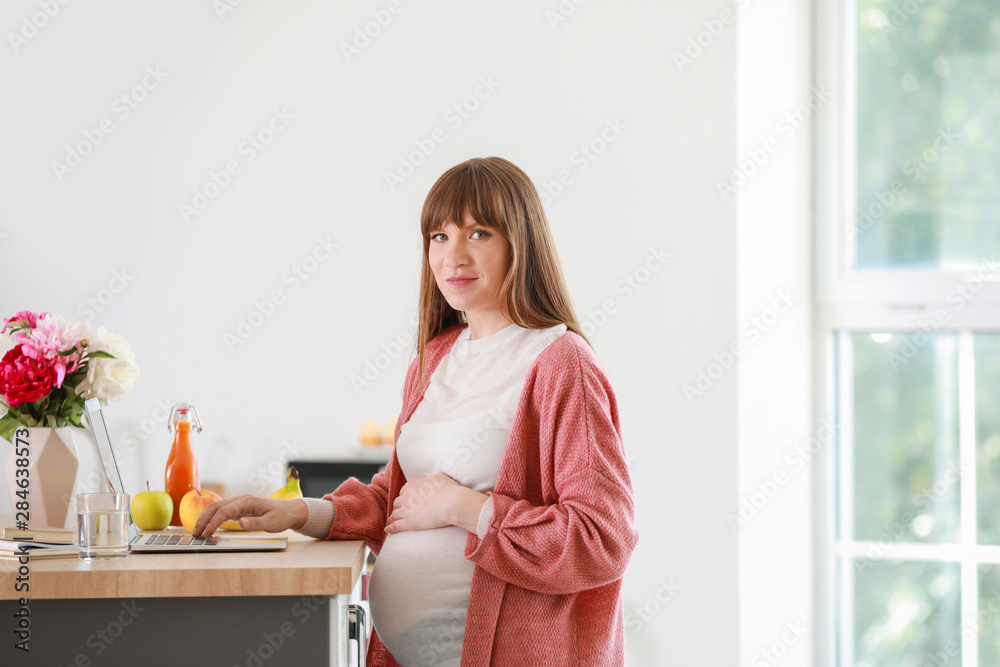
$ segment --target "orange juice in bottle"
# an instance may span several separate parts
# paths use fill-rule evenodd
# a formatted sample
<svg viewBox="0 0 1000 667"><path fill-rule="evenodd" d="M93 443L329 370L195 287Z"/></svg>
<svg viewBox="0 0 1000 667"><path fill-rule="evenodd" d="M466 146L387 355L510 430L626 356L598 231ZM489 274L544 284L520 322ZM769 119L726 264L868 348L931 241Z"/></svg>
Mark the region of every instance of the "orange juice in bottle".
<svg viewBox="0 0 1000 667"><path fill-rule="evenodd" d="M165 471L165 489L173 501L173 514L170 526L182 526L179 514L180 502L184 495L193 487L200 488L200 479L198 465L191 446L192 414L197 421L194 426L200 434L202 429L200 417L193 405L183 402L173 406L168 423L168 429L175 434Z"/></svg>

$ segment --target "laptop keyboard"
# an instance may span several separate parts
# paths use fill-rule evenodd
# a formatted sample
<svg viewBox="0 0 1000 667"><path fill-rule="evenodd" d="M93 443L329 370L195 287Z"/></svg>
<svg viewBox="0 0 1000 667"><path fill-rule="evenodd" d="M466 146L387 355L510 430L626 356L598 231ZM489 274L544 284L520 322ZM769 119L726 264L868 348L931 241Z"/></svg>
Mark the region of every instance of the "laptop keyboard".
<svg viewBox="0 0 1000 667"><path fill-rule="evenodd" d="M205 538L197 538L190 535L172 534L150 534L144 536L145 539L139 543L147 545L186 545L211 547L219 544L220 538L216 536Z"/></svg>

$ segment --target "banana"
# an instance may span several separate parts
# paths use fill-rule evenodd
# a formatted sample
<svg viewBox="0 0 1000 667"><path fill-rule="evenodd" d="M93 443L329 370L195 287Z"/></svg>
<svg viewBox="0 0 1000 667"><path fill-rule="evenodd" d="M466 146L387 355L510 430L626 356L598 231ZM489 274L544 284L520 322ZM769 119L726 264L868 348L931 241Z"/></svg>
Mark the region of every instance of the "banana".
<svg viewBox="0 0 1000 667"><path fill-rule="evenodd" d="M300 487L300 477L298 471L294 466L290 466L286 476L287 482L285 486L270 494L269 498L282 500L298 498L302 498L303 494Z"/></svg>
<svg viewBox="0 0 1000 667"><path fill-rule="evenodd" d="M270 494L269 498L280 500L299 498L303 497L300 485L300 477L298 471L294 466L290 466L286 474L287 484ZM242 531L244 530L240 525L238 520L227 520L220 525L221 528L234 531Z"/></svg>

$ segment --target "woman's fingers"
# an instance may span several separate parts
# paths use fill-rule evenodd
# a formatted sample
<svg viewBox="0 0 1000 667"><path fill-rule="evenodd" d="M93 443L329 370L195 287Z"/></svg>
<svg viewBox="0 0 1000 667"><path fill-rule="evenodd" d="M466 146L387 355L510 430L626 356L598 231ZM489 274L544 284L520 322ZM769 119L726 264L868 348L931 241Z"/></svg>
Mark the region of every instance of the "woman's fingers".
<svg viewBox="0 0 1000 667"><path fill-rule="evenodd" d="M402 507L399 507L389 516L385 530L388 533L399 532L408 528L403 520L403 511Z"/></svg>
<svg viewBox="0 0 1000 667"><path fill-rule="evenodd" d="M202 536L205 527L223 505L231 502L235 499L223 499L209 504L201 514L192 533L195 536Z"/></svg>
<svg viewBox="0 0 1000 667"><path fill-rule="evenodd" d="M264 500L246 493L235 497L213 502L205 508L198 520L192 534L199 537L209 537L216 531L223 522L243 516L258 516L267 510L261 507L259 501Z"/></svg>
<svg viewBox="0 0 1000 667"><path fill-rule="evenodd" d="M403 485L393 504L394 509L387 519L386 533L392 533L407 530L425 530L451 525L448 520L450 503L455 489L459 487L458 483L444 473L436 473L408 481Z"/></svg>

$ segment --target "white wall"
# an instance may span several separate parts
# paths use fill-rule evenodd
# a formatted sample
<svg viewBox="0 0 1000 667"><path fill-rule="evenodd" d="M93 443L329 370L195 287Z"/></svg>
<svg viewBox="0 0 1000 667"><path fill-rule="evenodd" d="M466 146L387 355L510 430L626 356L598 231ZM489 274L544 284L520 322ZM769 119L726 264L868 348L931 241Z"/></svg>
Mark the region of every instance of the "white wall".
<svg viewBox="0 0 1000 667"><path fill-rule="evenodd" d="M719 20L735 3L585 2L399 2L400 12L349 62L340 48L389 3L243 2L220 17L210 2L167 3L69 3L23 44L0 44L0 75L6 100L0 107L0 314L27 308L83 317L92 298L106 301L93 319L134 342L142 375L132 394L107 409L112 429L127 447L126 481L159 483L170 443L159 404L188 399L198 406L207 427L195 443L204 481L224 481L232 492L268 492L279 483L278 462L289 455L321 457L352 452L361 422L370 416L384 423L397 412L409 346L396 354L393 342L413 332L419 265L418 211L429 186L445 169L473 155L502 155L519 164L546 192L564 170L570 181L546 208L578 313L593 327L592 341L617 393L637 494L640 543L625 582L630 665L733 665L773 639L792 603L784 599L772 608L747 581L759 575L738 566L738 537L725 522L749 483L774 466L765 459L757 468L736 397L748 394L734 366L691 401L683 391L739 336L739 326L779 276L767 275L746 292L757 272L739 245L747 240L733 197L723 202L715 184L732 170L738 151L736 23ZM51 166L106 118L114 128L61 182ZM239 170L203 211L186 221L180 209L232 160ZM283 299L249 338L231 350L224 338L276 289ZM0 11L0 28L16 35L40 10L37 0L8 0ZM393 190L383 175L432 136L445 139ZM286 274L313 253L320 238L340 246L301 284ZM291 117L252 161L240 143L267 127L276 110ZM162 73L127 116L114 101L142 83L149 67ZM612 123L622 129L592 163L579 151ZM393 362L358 390L350 380L387 350ZM735 366L760 362L782 346L777 334ZM479 91L478 108L458 123L448 109ZM751 409L780 422L784 413L763 394ZM671 253L664 267L645 272L653 248ZM108 300L115 270L129 274L125 288ZM807 221L785 215L776 229L786 232ZM806 252L798 235L779 252ZM802 429L799 419L779 444L794 442ZM563 22L550 20L559 7L576 8ZM678 65L674 57L691 47L692 61ZM798 189L802 179L775 171ZM798 199L782 215L803 212ZM770 540L798 540L772 530Z"/></svg>
<svg viewBox="0 0 1000 667"><path fill-rule="evenodd" d="M832 445L831 430L812 425L812 288L811 235L812 125L815 114L826 104L835 103L826 89L813 87L811 4L795 0L773 0L752 5L741 13L738 34L738 169L744 181L738 192L738 317L745 351L739 358L739 509L732 512L739 535L740 655L742 667L821 664L812 660L818 645L814 612L814 467Z"/></svg>

